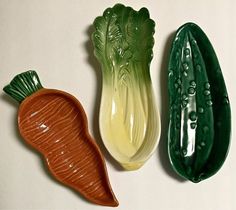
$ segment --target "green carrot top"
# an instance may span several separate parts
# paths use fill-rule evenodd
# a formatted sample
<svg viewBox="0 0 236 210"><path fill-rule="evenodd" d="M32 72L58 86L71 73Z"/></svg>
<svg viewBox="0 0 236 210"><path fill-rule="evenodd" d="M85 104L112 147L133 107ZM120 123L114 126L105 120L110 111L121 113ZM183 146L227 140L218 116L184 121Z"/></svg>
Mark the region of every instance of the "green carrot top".
<svg viewBox="0 0 236 210"><path fill-rule="evenodd" d="M13 98L20 103L27 97L31 95L35 92L44 87L42 86L39 78L36 72L32 70L30 70L25 72L24 72L15 76L10 83L3 88L4 92L5 92Z"/></svg>

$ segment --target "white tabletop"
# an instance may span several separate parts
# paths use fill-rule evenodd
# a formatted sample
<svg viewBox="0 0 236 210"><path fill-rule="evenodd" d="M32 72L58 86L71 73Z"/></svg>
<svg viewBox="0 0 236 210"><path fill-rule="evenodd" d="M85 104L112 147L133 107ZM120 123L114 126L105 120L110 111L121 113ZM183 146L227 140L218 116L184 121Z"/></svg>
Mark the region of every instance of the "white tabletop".
<svg viewBox="0 0 236 210"><path fill-rule="evenodd" d="M144 1L129 0L120 2L137 10L144 6L149 9L151 18L156 21L154 56L151 66L151 75L157 102L162 118L162 137L158 149L145 165L137 171L127 172L119 170L109 156L102 145L98 132L98 114L101 85L101 75L100 68L93 55L93 48L90 40L91 30L91 25L96 17L102 14L105 9L114 5L118 1L110 0L85 1L81 0L45 0L41 1L31 0L0 0L0 88L7 84L16 74L31 69L36 69L45 87L64 90L76 96L82 104L87 114L90 132L98 142L105 155L110 180L114 191L120 203L118 210L222 210L236 210L236 151L234 125L236 102L236 40L236 2L232 0L191 0L168 0ZM182 181L172 170L168 161L165 147L167 132L167 123L168 113L166 101L167 89L165 78L168 52L170 44L168 38L179 26L190 21L195 22L205 31L212 43L219 59L228 91L232 110L232 123L231 148L225 164L216 175L198 184L194 184L188 181ZM111 209L107 207L98 206L85 201L76 193L54 181L48 173L39 155L23 143L23 141L19 136L16 124L16 117L18 105L1 91L0 99L0 210L7 210L77 210Z"/></svg>

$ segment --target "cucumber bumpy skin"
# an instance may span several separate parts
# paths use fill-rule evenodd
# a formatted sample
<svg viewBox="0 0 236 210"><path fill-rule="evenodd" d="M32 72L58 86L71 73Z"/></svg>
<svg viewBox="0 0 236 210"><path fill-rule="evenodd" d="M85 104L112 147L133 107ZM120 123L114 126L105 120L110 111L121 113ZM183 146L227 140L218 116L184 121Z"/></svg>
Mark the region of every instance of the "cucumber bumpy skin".
<svg viewBox="0 0 236 210"><path fill-rule="evenodd" d="M211 44L207 37L200 27L193 23L186 23L178 29L173 41L168 66L168 84L170 104L169 111L170 116L169 121L168 144L168 151L170 160L173 167L176 172L183 177L195 183L199 182L215 174L222 166L226 158L228 151L230 142L231 118L230 106L227 91L219 63L217 57Z"/></svg>

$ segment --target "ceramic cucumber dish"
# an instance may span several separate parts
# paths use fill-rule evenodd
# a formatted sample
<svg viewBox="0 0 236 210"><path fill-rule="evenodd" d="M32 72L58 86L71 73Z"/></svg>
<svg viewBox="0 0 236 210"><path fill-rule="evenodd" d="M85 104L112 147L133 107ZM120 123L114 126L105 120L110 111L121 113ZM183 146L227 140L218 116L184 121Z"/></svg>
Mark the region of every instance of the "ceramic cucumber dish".
<svg viewBox="0 0 236 210"><path fill-rule="evenodd" d="M194 182L198 182L207 178L213 175L220 169L226 158L228 151L230 142L231 122L231 118L230 105L226 88L221 69L215 52L209 40L200 27L193 23L187 23L179 28L173 40L168 67L168 81L170 112L168 139L168 147L169 157L173 167L178 174L185 178Z"/></svg>

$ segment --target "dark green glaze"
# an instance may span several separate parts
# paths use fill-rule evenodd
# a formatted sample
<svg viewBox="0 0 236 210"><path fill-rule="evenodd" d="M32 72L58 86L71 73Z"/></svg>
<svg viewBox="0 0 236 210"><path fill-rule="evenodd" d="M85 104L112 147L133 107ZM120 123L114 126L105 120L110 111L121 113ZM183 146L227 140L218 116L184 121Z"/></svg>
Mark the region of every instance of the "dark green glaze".
<svg viewBox="0 0 236 210"><path fill-rule="evenodd" d="M12 97L17 101L20 103L21 102L28 96L40 89L43 88L41 84L38 76L36 72L31 70L30 71L24 72L14 77L10 84L4 87L3 89L6 93Z"/></svg>
<svg viewBox="0 0 236 210"><path fill-rule="evenodd" d="M183 177L194 182L198 182L207 178L215 174L221 167L227 155L230 142L231 120L230 106L227 92L222 74L217 57L211 44L204 32L195 23L187 23L178 29L173 41L169 60L168 71L168 83L170 102L170 112L168 142L168 152L171 163L176 172Z"/></svg>
<svg viewBox="0 0 236 210"><path fill-rule="evenodd" d="M154 40L153 36L155 31L155 22L150 18L148 10L146 8L142 8L138 11L136 11L130 7L127 7L121 4L117 4L113 7L105 10L102 16L97 17L94 22L95 31L92 36L92 39L94 47L94 53L102 66L104 80L105 82L113 76L115 71L121 81L127 75L133 74L129 69L133 69L134 67L137 72L133 76L135 80L146 80L150 83L150 77L149 68L153 55L152 49L154 44Z"/></svg>

